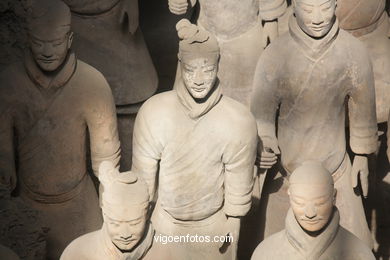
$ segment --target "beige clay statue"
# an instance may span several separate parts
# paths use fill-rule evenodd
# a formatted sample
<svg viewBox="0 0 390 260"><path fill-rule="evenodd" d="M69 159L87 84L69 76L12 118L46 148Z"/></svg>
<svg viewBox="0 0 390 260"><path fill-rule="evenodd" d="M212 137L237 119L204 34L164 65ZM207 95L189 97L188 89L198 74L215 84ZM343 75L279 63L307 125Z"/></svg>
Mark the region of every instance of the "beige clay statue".
<svg viewBox="0 0 390 260"><path fill-rule="evenodd" d="M254 260L272 260L277 259L300 260L323 260L327 259L358 260L374 260L375 258L370 249L359 239L340 225L340 215L338 210L335 206L336 192L330 172L323 167L319 162L310 161L304 163L294 170L289 180L289 187L288 191L291 207L287 214L285 222L285 229L265 239L256 249L251 259Z"/></svg>
<svg viewBox="0 0 390 260"><path fill-rule="evenodd" d="M377 117L378 123L387 122L388 113L390 106L390 72L390 22L389 17L386 11L386 0L370 0L366 1L354 0L338 0L337 5L336 14L340 22L339 27L349 32L363 42L369 52L372 61L375 81L376 99Z"/></svg>
<svg viewBox="0 0 390 260"><path fill-rule="evenodd" d="M218 76L221 82L223 82L222 90L224 94L246 105L249 105L252 88L253 77L257 61L268 41L273 41L278 35L278 30L277 19L285 12L287 5L285 0L207 0L199 0L200 9L197 24L214 35L218 41L220 49L220 58ZM170 11L175 14L183 14L187 11L188 5L187 0L168 0ZM197 0L191 0L193 6Z"/></svg>
<svg viewBox="0 0 390 260"><path fill-rule="evenodd" d="M60 260L118 260L122 259L133 260L153 260L162 259L163 255L159 253L153 245L154 241L154 230L148 218L149 202L149 196L147 186L141 177L134 173L130 172L120 173L110 162L103 162L100 167L99 176L101 183L100 199L104 223L101 229L84 235L76 239L66 248L61 256Z"/></svg>
<svg viewBox="0 0 390 260"><path fill-rule="evenodd" d="M360 41L338 27L338 21L335 16L336 0L293 0L294 13L289 22L289 31L269 45L259 60L254 81L254 94L250 107L257 121L259 134L264 148L260 153L260 168L270 168L277 162L277 154L281 153L281 167L265 186L268 201L265 220L265 237L283 229L283 219L288 210L286 183L278 187L278 181L295 170L298 165L307 160L317 160L323 162L325 167L332 175L339 195L335 201L341 216L341 225L371 246L371 237L364 214L361 197L356 194L354 190L360 180L363 195L367 196L368 184L368 162L367 155L376 151L377 143L377 129L375 107L375 94L373 72L368 52ZM352 167L346 150L345 121L345 102L348 98L349 122L350 129L349 144L355 155ZM279 108L277 127L275 119ZM278 192L270 194L276 188Z"/></svg>
<svg viewBox="0 0 390 260"><path fill-rule="evenodd" d="M72 29L75 35L72 47L79 59L91 65L101 72L107 80L113 92L118 118L118 131L122 149L121 166L122 170L129 170L131 166L132 134L136 114L142 103L156 92L158 84L158 78L151 58L143 37L143 33L139 27L139 15L138 0L63 0L71 8L72 16Z"/></svg>
<svg viewBox="0 0 390 260"><path fill-rule="evenodd" d="M118 138L114 103L111 91L104 77L97 70L83 62L79 61L70 49L73 37L71 30L71 14L69 8L60 0L39 0L34 2L29 20L30 47L24 62L11 65L0 74L0 168L1 182L12 190L17 186L23 200L42 214L42 221L45 226L50 228L47 241L48 259L58 259L65 246L76 237L99 228L102 222L96 190L87 171L87 135L88 133L93 167L96 174L101 160L110 160L115 164L119 164L120 154L120 146Z"/></svg>
<svg viewBox="0 0 390 260"><path fill-rule="evenodd" d="M253 167L255 162L257 133L254 118L245 106L221 94L221 84L217 79L219 49L217 41L213 35L186 20L182 20L177 24L178 34L181 39L179 46L179 57L182 80L176 81L174 90L159 94L149 99L141 108L137 116L134 132L133 149L133 171L141 173L147 183L151 198L158 194L152 220L157 235L207 235L212 237L229 235L234 238L232 243L195 243L169 244L163 248L173 254L172 259L235 259L241 217L247 213L251 206L251 195L253 184Z"/></svg>

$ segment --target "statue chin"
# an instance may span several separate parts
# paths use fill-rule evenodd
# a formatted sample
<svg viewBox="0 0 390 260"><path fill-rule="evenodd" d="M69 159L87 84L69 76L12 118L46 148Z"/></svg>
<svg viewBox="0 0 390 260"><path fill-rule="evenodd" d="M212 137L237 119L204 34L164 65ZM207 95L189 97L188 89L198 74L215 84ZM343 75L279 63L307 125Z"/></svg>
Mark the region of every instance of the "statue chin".
<svg viewBox="0 0 390 260"><path fill-rule="evenodd" d="M54 71L61 65L59 61L57 60L52 61L48 62L46 62L38 60L37 63L42 70L46 72L50 72Z"/></svg>

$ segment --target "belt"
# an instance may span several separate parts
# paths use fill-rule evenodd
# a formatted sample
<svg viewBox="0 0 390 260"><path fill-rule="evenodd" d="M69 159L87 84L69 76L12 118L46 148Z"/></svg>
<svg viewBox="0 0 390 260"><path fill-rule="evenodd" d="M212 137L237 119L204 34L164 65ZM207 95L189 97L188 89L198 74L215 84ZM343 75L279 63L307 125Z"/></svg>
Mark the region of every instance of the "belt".
<svg viewBox="0 0 390 260"><path fill-rule="evenodd" d="M71 190L64 193L52 195L43 194L32 191L23 181L19 179L20 187L20 195L22 198L26 198L43 204L57 204L65 202L71 200L80 194L83 189L85 189L86 186L88 182L88 174L86 173L78 184L72 189Z"/></svg>
<svg viewBox="0 0 390 260"><path fill-rule="evenodd" d="M223 224L226 222L227 218L223 210L221 209L209 217L205 219L197 221L184 221L178 220L169 215L169 213L164 210L159 203L159 201L157 201L155 209L153 211L152 217L151 219L153 226L157 231L167 235L186 235L191 233L193 234L195 233L200 235L203 234L207 234L211 230L215 230L218 235L222 234L225 230ZM217 231L214 227L221 225L221 230ZM209 229L211 225L213 228Z"/></svg>

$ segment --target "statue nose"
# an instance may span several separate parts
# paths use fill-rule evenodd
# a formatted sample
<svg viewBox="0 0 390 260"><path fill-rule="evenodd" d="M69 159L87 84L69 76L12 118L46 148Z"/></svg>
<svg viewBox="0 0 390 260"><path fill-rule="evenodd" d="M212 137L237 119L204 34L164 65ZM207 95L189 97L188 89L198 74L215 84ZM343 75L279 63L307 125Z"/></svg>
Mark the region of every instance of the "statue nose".
<svg viewBox="0 0 390 260"><path fill-rule="evenodd" d="M314 206L312 205L310 205L306 207L305 210L305 215L307 218L312 219L317 216L316 210Z"/></svg>
<svg viewBox="0 0 390 260"><path fill-rule="evenodd" d="M123 235L120 237L124 240L128 240L132 238L132 234L125 234L127 235Z"/></svg>

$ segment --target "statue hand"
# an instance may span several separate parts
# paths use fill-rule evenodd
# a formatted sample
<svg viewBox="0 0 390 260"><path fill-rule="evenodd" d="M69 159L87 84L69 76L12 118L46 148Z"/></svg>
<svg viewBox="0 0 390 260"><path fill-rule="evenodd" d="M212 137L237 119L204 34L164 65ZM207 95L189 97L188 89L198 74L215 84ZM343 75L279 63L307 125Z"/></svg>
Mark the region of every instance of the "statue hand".
<svg viewBox="0 0 390 260"><path fill-rule="evenodd" d="M279 155L280 151L276 140L272 141L268 141L268 142L264 141L263 146L262 148L259 142L257 153L256 163L255 164L262 169L270 169L276 163L278 159L277 155Z"/></svg>
<svg viewBox="0 0 390 260"><path fill-rule="evenodd" d="M238 217L227 216L226 229L228 231L226 235L225 233L225 241L220 241L220 247L221 247L226 243L230 242L231 244L235 242L233 241L238 241L239 237L239 235L241 219ZM230 237L230 241L226 238L229 237Z"/></svg>
<svg viewBox="0 0 390 260"><path fill-rule="evenodd" d="M11 173L9 174L2 172L0 175L0 184L2 188L7 189L10 194L14 189L15 189L17 180L16 177L16 175Z"/></svg>
<svg viewBox="0 0 390 260"><path fill-rule="evenodd" d="M133 34L137 31L139 24L138 0L126 0L122 2L122 5L119 20L120 23L124 23L126 20L128 24L128 31L132 34Z"/></svg>
<svg viewBox="0 0 390 260"><path fill-rule="evenodd" d="M168 0L169 9L171 12L172 13L178 15L182 15L186 13L187 12L188 4L188 0Z"/></svg>
<svg viewBox="0 0 390 260"><path fill-rule="evenodd" d="M352 187L354 188L358 186L358 179L360 179L361 186L364 198L365 197L367 197L368 193L368 174L369 176L368 160L367 156L357 155L356 155L353 162L352 169L351 178L352 176Z"/></svg>
<svg viewBox="0 0 390 260"><path fill-rule="evenodd" d="M267 47L268 40L271 42L277 38L278 36L278 21L276 20L272 20L274 21L266 21L263 27L262 48L263 46L263 48Z"/></svg>

